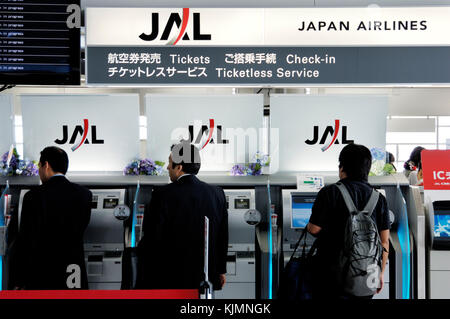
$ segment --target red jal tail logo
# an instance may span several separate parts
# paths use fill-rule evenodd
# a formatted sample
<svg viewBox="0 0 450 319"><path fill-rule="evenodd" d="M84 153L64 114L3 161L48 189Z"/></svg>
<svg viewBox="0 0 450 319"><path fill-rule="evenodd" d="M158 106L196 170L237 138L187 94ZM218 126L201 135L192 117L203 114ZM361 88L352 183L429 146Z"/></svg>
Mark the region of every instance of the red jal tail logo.
<svg viewBox="0 0 450 319"><path fill-rule="evenodd" d="M331 142L327 144L320 149L324 152L326 151L334 144L340 144L337 138L339 133L340 127L340 120L336 119L335 122L335 127L327 126L321 137L320 142L319 141L319 126L314 126L313 134L313 138L304 142L309 145L313 145L318 143L322 145L326 142L328 135L332 136ZM342 135L341 144L350 144L354 142L353 140L347 140L347 126L342 126Z"/></svg>
<svg viewBox="0 0 450 319"><path fill-rule="evenodd" d="M83 144L104 144L104 140L97 139L97 128L95 125L91 126L91 143L89 141L87 138L89 130L89 120L84 118L83 122L84 126L78 125L74 129L69 142L68 125L63 125L62 130L63 128L63 137L60 139L55 139L55 143L60 145L68 143L71 144L76 144L71 147L72 151L75 151L83 145ZM76 140L78 136L81 136L81 139Z"/></svg>
<svg viewBox="0 0 450 319"><path fill-rule="evenodd" d="M185 40L190 40L189 36L186 31L187 26L189 21L190 12L190 8L183 8L183 12L182 17L177 13L171 13L162 34L160 40L168 40L170 34L175 23L180 30L177 36L171 39L167 43L167 45L176 45L180 39ZM152 13L152 26L151 33L147 34L143 33L138 37L145 41L152 41L158 38L159 30L159 13ZM211 40L211 34L201 34L200 27L200 13L193 13L193 40Z"/></svg>
<svg viewBox="0 0 450 319"><path fill-rule="evenodd" d="M209 122L209 127L206 125L202 125L200 130L195 136L196 136L194 140L194 136L194 125L189 125L188 130L189 130L190 140L191 143L198 144L200 143L205 132L209 134L206 141L200 149L204 149L208 144L228 144L229 142L228 140L224 140L222 137L222 127L221 125L217 125L216 133L217 139L216 137L216 141L212 138L213 136L214 131L215 127L215 123L214 119L210 119Z"/></svg>

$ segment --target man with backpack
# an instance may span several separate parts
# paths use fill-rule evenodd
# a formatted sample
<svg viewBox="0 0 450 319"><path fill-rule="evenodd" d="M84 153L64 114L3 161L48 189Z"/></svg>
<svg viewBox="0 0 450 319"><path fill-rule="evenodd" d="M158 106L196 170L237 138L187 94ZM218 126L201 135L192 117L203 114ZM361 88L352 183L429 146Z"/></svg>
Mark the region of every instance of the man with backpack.
<svg viewBox="0 0 450 319"><path fill-rule="evenodd" d="M348 299L359 298L370 299L383 288L383 278L389 250L389 232L390 226L389 213L385 197L376 191L368 182L368 175L371 167L372 157L369 149L362 145L350 144L343 148L339 156L339 182L325 187L319 192L313 207L311 217L307 228L308 232L317 237L315 245L317 252L314 258L313 293L313 298L339 298Z"/></svg>

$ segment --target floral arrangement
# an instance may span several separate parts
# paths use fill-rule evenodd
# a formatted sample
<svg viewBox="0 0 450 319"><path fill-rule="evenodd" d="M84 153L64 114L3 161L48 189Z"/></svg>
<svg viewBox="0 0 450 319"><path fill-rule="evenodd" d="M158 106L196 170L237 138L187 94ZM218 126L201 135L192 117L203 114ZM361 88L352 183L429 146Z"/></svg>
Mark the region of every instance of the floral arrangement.
<svg viewBox="0 0 450 319"><path fill-rule="evenodd" d="M241 164L237 164L232 167L230 174L233 176L258 176L262 174L262 168L269 166L270 162L270 158L268 155L264 155L258 152L253 156L251 163L245 164L246 165Z"/></svg>
<svg viewBox="0 0 450 319"><path fill-rule="evenodd" d="M35 162L27 160L21 160L16 148L13 148L13 153L9 165L7 163L9 152L4 153L1 158L0 163L0 172L1 176L38 176L38 168Z"/></svg>
<svg viewBox="0 0 450 319"><path fill-rule="evenodd" d="M127 165L123 171L124 175L152 175L154 176L159 175L163 175L163 170L164 162L157 161L153 161L152 159L147 158L145 159L134 159L131 163Z"/></svg>
<svg viewBox="0 0 450 319"><path fill-rule="evenodd" d="M370 171L369 176L378 176L394 174L396 172L392 164L386 162L387 153L383 150L380 148L373 148L369 151L371 151L372 157L372 163Z"/></svg>

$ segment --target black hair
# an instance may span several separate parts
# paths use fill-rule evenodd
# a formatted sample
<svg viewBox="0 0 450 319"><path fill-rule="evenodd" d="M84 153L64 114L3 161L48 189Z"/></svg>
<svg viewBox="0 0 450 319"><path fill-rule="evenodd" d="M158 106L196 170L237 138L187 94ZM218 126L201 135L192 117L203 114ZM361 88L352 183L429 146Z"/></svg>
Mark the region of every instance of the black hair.
<svg viewBox="0 0 450 319"><path fill-rule="evenodd" d="M418 167L420 169L422 165L421 162L421 152L426 148L420 147L422 146L418 146L414 148L410 155L409 159L405 162L404 167L405 170L411 170L411 165Z"/></svg>
<svg viewBox="0 0 450 319"><path fill-rule="evenodd" d="M40 159L39 161L43 166L47 161L50 166L54 172L59 173L66 174L68 169L69 161L67 153L62 149L58 147L54 146L50 146L43 149L40 153Z"/></svg>
<svg viewBox="0 0 450 319"><path fill-rule="evenodd" d="M387 163L391 163L391 165L394 161L395 163L395 158L393 154L389 152L387 152L386 161Z"/></svg>
<svg viewBox="0 0 450 319"><path fill-rule="evenodd" d="M342 150L339 155L339 167L346 173L347 177L353 180L360 180L367 181L371 166L372 162L372 156L370 150L366 147L362 145L352 143L345 146Z"/></svg>
<svg viewBox="0 0 450 319"><path fill-rule="evenodd" d="M386 158L386 163L391 164L393 168L394 168L396 172L397 170L394 163L395 162L395 158L393 154L389 152L387 152L386 155L387 155Z"/></svg>
<svg viewBox="0 0 450 319"><path fill-rule="evenodd" d="M174 168L178 165L182 165L182 171L187 174L191 174L196 175L199 171L201 166L200 153L199 149L194 145L186 141L182 141L179 143L171 146L172 164L172 168Z"/></svg>

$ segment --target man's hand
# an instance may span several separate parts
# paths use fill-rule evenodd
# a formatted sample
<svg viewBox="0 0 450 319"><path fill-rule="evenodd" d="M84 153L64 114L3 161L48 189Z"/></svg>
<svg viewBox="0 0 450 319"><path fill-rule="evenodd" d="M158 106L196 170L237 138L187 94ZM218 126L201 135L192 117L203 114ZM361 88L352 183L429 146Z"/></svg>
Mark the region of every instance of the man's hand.
<svg viewBox="0 0 450 319"><path fill-rule="evenodd" d="M220 280L220 285L222 289L224 285L225 285L226 281L226 275L224 274L220 274L219 276Z"/></svg>
<svg viewBox="0 0 450 319"><path fill-rule="evenodd" d="M376 293L378 294L382 291L384 284L384 272L381 272L379 280L379 289L378 287Z"/></svg>
<svg viewBox="0 0 450 319"><path fill-rule="evenodd" d="M322 228L318 226L311 223L308 223L306 229L307 227L307 230L311 235L316 236L318 235Z"/></svg>

